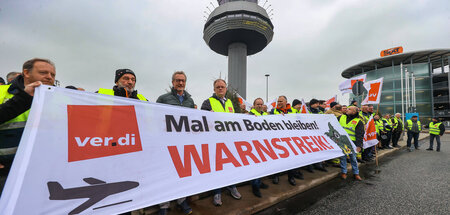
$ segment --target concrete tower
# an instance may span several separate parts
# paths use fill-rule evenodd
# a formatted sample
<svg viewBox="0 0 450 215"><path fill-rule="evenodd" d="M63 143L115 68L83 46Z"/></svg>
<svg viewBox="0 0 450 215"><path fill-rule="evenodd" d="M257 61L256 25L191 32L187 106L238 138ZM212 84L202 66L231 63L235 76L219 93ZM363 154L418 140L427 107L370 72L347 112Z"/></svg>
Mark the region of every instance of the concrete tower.
<svg viewBox="0 0 450 215"><path fill-rule="evenodd" d="M274 33L273 30L274 27L265 9L258 5L258 0L218 0L219 6L212 11L207 20L204 27L204 34L203 38L210 48L217 53L228 57L228 76L229 88L235 90L244 98L246 98L246 78L247 56L255 54L261 51L271 42Z"/></svg>

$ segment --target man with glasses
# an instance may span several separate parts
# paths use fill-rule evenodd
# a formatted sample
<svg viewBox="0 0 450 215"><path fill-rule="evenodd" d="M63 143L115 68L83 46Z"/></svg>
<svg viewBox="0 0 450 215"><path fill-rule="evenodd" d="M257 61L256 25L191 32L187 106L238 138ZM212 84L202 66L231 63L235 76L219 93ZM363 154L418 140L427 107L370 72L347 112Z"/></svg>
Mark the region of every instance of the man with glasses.
<svg viewBox="0 0 450 215"><path fill-rule="evenodd" d="M217 112L221 112L234 113L234 109L233 104L230 99L225 98L227 91L227 86L225 80L221 79L216 79L213 84L214 90L214 94L209 98L204 101L201 107L202 110ZM213 203L216 206L222 206L221 192L221 188L214 190ZM227 187L232 197L237 200L241 199L241 195L238 191L235 185L232 185Z"/></svg>
<svg viewBox="0 0 450 215"><path fill-rule="evenodd" d="M175 71L172 76L172 86L171 91L158 97L156 102L166 104L180 106L190 108L194 108L195 106L194 102L189 93L185 90L187 78L185 73L182 71ZM185 214L191 214L192 210L187 201L185 196L184 198L177 199L177 205L182 209ZM165 202L160 204L160 210L159 214L164 215L168 213L168 209L170 205L170 202Z"/></svg>

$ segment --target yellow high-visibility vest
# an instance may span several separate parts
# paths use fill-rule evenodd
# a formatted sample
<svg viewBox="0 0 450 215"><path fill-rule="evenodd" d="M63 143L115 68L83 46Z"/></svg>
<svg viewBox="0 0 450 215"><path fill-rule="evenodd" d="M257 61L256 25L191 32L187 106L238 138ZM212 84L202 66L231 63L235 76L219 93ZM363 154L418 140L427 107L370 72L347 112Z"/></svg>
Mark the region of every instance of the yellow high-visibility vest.
<svg viewBox="0 0 450 215"><path fill-rule="evenodd" d="M435 135L439 135L440 133L440 131L439 126L443 123L439 122L439 123L430 122L429 125L429 133Z"/></svg>
<svg viewBox="0 0 450 215"><path fill-rule="evenodd" d="M13 155L16 153L21 137L21 133L26 124L27 118L28 120L29 110L28 110L16 117L0 125L0 155ZM9 94L8 90L11 85L0 85L0 104L2 104L13 97L14 97L14 94Z"/></svg>
<svg viewBox="0 0 450 215"><path fill-rule="evenodd" d="M287 115L288 114L295 114L296 112L296 110L291 108L287 110L291 110L291 112L288 111ZM283 112L279 112L275 107L274 111L274 115L280 114Z"/></svg>
<svg viewBox="0 0 450 215"><path fill-rule="evenodd" d="M268 115L266 112L263 112L263 114L260 113L256 110L254 109L253 108L250 112L257 116Z"/></svg>
<svg viewBox="0 0 450 215"><path fill-rule="evenodd" d="M99 94L112 95L114 96L114 90L110 89L100 88L98 91ZM148 100L141 94L137 94L137 97L139 100L146 101Z"/></svg>
<svg viewBox="0 0 450 215"><path fill-rule="evenodd" d="M413 123L412 120L407 120L407 125L409 130L413 129L412 128ZM421 130L421 125L420 121L417 121L418 126L419 130L419 133L422 129Z"/></svg>
<svg viewBox="0 0 450 215"><path fill-rule="evenodd" d="M222 105L221 101L213 97L210 97L209 99L211 107L214 112L220 112L235 113L235 111L233 107L233 105L230 99L227 99L225 103L225 110L224 107Z"/></svg>
<svg viewBox="0 0 450 215"><path fill-rule="evenodd" d="M354 119L347 123L347 117L346 115L342 115L340 118L339 122L340 124L348 134L349 135L351 140L354 141L356 141L356 132L355 134L356 127L359 121L361 121L362 120L358 117L354 118Z"/></svg>

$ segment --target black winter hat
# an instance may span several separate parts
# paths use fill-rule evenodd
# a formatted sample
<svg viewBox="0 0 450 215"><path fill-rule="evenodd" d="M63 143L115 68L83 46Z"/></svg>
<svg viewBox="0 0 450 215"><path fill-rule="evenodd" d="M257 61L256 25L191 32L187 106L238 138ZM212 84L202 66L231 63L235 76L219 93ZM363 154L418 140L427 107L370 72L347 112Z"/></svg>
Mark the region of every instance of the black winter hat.
<svg viewBox="0 0 450 215"><path fill-rule="evenodd" d="M335 102L331 102L330 104L330 108L332 108L339 103Z"/></svg>
<svg viewBox="0 0 450 215"><path fill-rule="evenodd" d="M128 69L119 69L117 71L116 69L115 78L114 84L115 83L125 74L132 74L136 79L136 75L135 74L132 70Z"/></svg>
<svg viewBox="0 0 450 215"><path fill-rule="evenodd" d="M294 99L292 103L292 106L296 106L297 104L301 104L301 103L298 99Z"/></svg>
<svg viewBox="0 0 450 215"><path fill-rule="evenodd" d="M313 99L310 100L309 104L310 106L315 104L320 102L319 101L319 100L313 98Z"/></svg>

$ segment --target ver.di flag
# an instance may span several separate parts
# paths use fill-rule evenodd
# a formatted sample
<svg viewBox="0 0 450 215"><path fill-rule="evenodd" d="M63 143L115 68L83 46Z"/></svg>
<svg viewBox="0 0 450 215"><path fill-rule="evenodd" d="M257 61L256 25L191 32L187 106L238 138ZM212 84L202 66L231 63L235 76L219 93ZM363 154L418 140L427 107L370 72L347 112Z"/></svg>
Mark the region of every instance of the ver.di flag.
<svg viewBox="0 0 450 215"><path fill-rule="evenodd" d="M377 144L378 142L376 134L376 130L375 123L373 116L373 114L369 119L366 125L364 137L363 148L365 149L373 146Z"/></svg>
<svg viewBox="0 0 450 215"><path fill-rule="evenodd" d="M381 93L382 93L383 77L378 79L364 83L364 87L367 89L368 93L366 97L362 102L361 104L363 105L366 104L378 104L380 103Z"/></svg>
<svg viewBox="0 0 450 215"><path fill-rule="evenodd" d="M302 102L301 108L299 112L299 113L304 114L309 114L310 112L308 109L308 108L303 98L301 102Z"/></svg>
<svg viewBox="0 0 450 215"><path fill-rule="evenodd" d="M365 82L366 80L366 74L364 74L350 79L348 79L344 81L340 84L339 85L339 89L343 95L347 93L351 93L352 92L352 88L354 84L358 81Z"/></svg>
<svg viewBox="0 0 450 215"><path fill-rule="evenodd" d="M236 92L236 96L238 97L238 100L241 105L243 104L245 105L245 109L248 111L250 111L253 105L252 104L248 102L237 93Z"/></svg>
<svg viewBox="0 0 450 215"><path fill-rule="evenodd" d="M335 95L335 96L331 98L326 101L326 108L327 110L330 109L330 104L333 102L337 102L337 95Z"/></svg>
<svg viewBox="0 0 450 215"><path fill-rule="evenodd" d="M269 112L276 107L277 103L277 98L274 98L273 100L269 102L268 100L265 104L267 107L267 112Z"/></svg>
<svg viewBox="0 0 450 215"><path fill-rule="evenodd" d="M28 119L11 169L0 199L0 215L28 214L118 214L243 182L335 158L354 151L355 147L345 131L333 115L317 114L293 114L256 117L250 115L213 112L153 103L113 96L40 85L36 90Z"/></svg>

